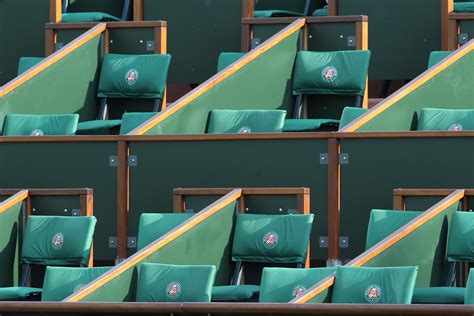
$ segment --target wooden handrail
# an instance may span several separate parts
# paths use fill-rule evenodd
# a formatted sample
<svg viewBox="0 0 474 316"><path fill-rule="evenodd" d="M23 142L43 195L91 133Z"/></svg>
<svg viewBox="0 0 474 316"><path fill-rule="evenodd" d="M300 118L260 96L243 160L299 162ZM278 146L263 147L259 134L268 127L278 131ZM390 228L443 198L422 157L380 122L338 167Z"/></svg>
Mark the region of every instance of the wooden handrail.
<svg viewBox="0 0 474 316"><path fill-rule="evenodd" d="M87 28L88 29L93 27L99 24L105 23L107 28L107 29L122 28L138 28L161 27L167 27L167 21L125 21L121 22L113 21L111 22L86 22L64 23L48 23L45 25L45 29L57 30L68 29L83 29Z"/></svg>
<svg viewBox="0 0 474 316"><path fill-rule="evenodd" d="M359 22L368 22L368 17L364 15L351 15L347 16L336 16L314 17L305 17L306 24L334 23ZM246 25L255 24L259 25L264 24L290 24L295 21L302 18L296 17L276 17L272 18L246 18L242 19L242 24Z"/></svg>
<svg viewBox="0 0 474 316"><path fill-rule="evenodd" d="M63 302L78 302L86 297L113 279L117 277L130 268L139 263L180 236L196 226L216 213L229 204L237 200L241 197L242 190L238 189L234 189L229 193L224 196L205 208L200 212L174 229L132 256L98 278L79 291L66 298Z"/></svg>
<svg viewBox="0 0 474 316"><path fill-rule="evenodd" d="M393 195L396 196L446 196L456 191L455 189L394 189L393 191ZM474 189L464 189L465 192L465 196L474 196Z"/></svg>
<svg viewBox="0 0 474 316"><path fill-rule="evenodd" d="M62 188L58 189L0 189L0 196L11 195L15 194L22 191L28 191L28 196L60 196L83 195L93 194L93 189L89 188L75 188L65 189Z"/></svg>
<svg viewBox="0 0 474 316"><path fill-rule="evenodd" d="M309 194L311 189L302 187L303 188L241 188L242 192L242 195L288 195ZM172 191L174 195L221 195L226 194L232 191L232 188L176 188Z"/></svg>
<svg viewBox="0 0 474 316"><path fill-rule="evenodd" d="M441 44L442 50L448 50L449 48L448 42L449 40L449 16L452 12L453 14L454 6L454 1L452 0L441 0Z"/></svg>
<svg viewBox="0 0 474 316"><path fill-rule="evenodd" d="M21 190L6 200L0 203L0 213L2 213L6 211L13 206L27 199L29 194L28 190Z"/></svg>

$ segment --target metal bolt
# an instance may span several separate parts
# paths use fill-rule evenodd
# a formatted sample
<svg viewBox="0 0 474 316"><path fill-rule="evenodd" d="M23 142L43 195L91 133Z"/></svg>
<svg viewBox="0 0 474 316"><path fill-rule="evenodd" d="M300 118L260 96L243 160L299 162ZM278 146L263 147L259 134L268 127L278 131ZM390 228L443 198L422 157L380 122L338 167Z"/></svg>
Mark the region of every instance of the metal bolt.
<svg viewBox="0 0 474 316"><path fill-rule="evenodd" d="M64 212L67 213L69 211L66 209L64 209Z"/></svg>

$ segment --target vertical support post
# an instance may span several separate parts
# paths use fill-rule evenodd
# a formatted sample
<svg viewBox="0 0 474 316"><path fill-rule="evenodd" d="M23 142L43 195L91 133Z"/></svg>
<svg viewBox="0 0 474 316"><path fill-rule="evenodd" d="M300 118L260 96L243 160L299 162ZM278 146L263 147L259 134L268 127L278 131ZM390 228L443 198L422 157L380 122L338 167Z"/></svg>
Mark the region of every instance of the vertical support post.
<svg viewBox="0 0 474 316"><path fill-rule="evenodd" d="M143 21L144 19L144 0L134 0L133 7L133 20L136 21Z"/></svg>
<svg viewBox="0 0 474 316"><path fill-rule="evenodd" d="M104 55L109 53L110 51L110 32L108 28L105 29L103 36L103 53Z"/></svg>
<svg viewBox="0 0 474 316"><path fill-rule="evenodd" d="M338 262L339 258L339 246L340 224L340 164L339 160L340 150L340 144L339 139L329 139L328 144L328 198L328 262Z"/></svg>
<svg viewBox="0 0 474 316"><path fill-rule="evenodd" d="M406 210L405 201L405 197L400 195L394 195L393 198L393 209L395 210L399 210L403 211Z"/></svg>
<svg viewBox="0 0 474 316"><path fill-rule="evenodd" d="M47 57L51 55L55 52L55 45L57 41L57 37L56 30L52 29L45 29L45 57Z"/></svg>
<svg viewBox="0 0 474 316"><path fill-rule="evenodd" d="M453 0L441 0L441 12L440 16L441 20L441 46L442 50L449 50L449 14L453 13L454 7Z"/></svg>
<svg viewBox="0 0 474 316"><path fill-rule="evenodd" d="M338 0L329 0L328 3L328 16L337 16L338 14Z"/></svg>
<svg viewBox="0 0 474 316"><path fill-rule="evenodd" d="M30 215L31 217L32 211L32 204L31 197L29 194L25 202L25 215L26 221Z"/></svg>
<svg viewBox="0 0 474 316"><path fill-rule="evenodd" d="M83 216L93 216L93 195L89 192L85 194L80 195L80 215ZM89 258L88 267L93 267L94 263L94 245L92 245Z"/></svg>
<svg viewBox="0 0 474 316"><path fill-rule="evenodd" d="M166 54L167 52L167 25L162 25L162 26L154 28L155 51L155 54ZM166 99L167 91L166 86L165 88L164 95L162 103L162 111L167 107L167 103Z"/></svg>
<svg viewBox="0 0 474 316"><path fill-rule="evenodd" d="M455 19L449 19L448 24L448 43L447 50L452 51L453 51L459 48L459 35L460 31L459 20Z"/></svg>
<svg viewBox="0 0 474 316"><path fill-rule="evenodd" d="M241 51L245 53L250 51L251 30L251 26L250 25L245 23L241 23ZM248 18L253 18L254 16L254 0L242 0L242 17L243 19Z"/></svg>
<svg viewBox="0 0 474 316"><path fill-rule="evenodd" d="M245 212L245 196L242 192L242 194L238 201L239 201L238 206L239 207L238 211L240 214L244 214Z"/></svg>
<svg viewBox="0 0 474 316"><path fill-rule="evenodd" d="M173 212L176 213L183 213L185 210L185 200L183 195L179 193L173 195Z"/></svg>
<svg viewBox="0 0 474 316"><path fill-rule="evenodd" d="M50 0L50 22L53 23L60 23L62 19L62 0Z"/></svg>
<svg viewBox="0 0 474 316"><path fill-rule="evenodd" d="M369 49L368 44L368 23L367 21L364 21L360 22L356 22L356 50L367 50ZM363 98L362 107L364 108L368 108L368 98L369 94L368 89L368 77L367 75L366 81L366 85Z"/></svg>
<svg viewBox="0 0 474 316"><path fill-rule="evenodd" d="M303 194L301 194L297 195L297 207L298 213L303 214L310 214L310 199L309 188L308 191ZM311 260L310 251L310 243L308 243L307 255L306 257L305 268L310 268L310 258Z"/></svg>
<svg viewBox="0 0 474 316"><path fill-rule="evenodd" d="M118 162L117 169L118 174L117 175L118 182L117 189L117 256L118 260L127 258L128 220L129 210L129 169L128 162L129 150L128 143L124 141L118 141L118 148L117 157Z"/></svg>

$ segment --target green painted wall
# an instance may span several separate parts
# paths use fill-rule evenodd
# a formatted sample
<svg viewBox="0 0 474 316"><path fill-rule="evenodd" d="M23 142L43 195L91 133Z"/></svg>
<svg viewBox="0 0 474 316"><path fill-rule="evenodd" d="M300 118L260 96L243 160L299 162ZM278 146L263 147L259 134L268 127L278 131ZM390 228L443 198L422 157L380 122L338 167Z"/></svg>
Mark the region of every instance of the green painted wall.
<svg viewBox="0 0 474 316"><path fill-rule="evenodd" d="M23 202L20 202L4 212L0 213L0 287L6 287L17 286L19 281L19 255L20 257L18 238L21 229L23 212L22 209Z"/></svg>

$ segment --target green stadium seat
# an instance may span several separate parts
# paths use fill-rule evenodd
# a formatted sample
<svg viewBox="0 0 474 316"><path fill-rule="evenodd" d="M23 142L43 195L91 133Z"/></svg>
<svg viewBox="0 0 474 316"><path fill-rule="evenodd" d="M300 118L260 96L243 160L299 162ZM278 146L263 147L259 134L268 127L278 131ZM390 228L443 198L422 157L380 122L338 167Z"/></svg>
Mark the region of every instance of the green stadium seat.
<svg viewBox="0 0 474 316"><path fill-rule="evenodd" d="M9 287L7 288L0 288L0 301L18 301L30 299L40 296L42 292L41 288L19 287Z"/></svg>
<svg viewBox="0 0 474 316"><path fill-rule="evenodd" d="M474 110L470 109L462 109L456 110L428 108L422 108L418 120L418 130L427 131L467 131L474 130Z"/></svg>
<svg viewBox="0 0 474 316"><path fill-rule="evenodd" d="M149 119L156 115L156 112L140 112L136 113L125 113L123 114L121 122L120 135L125 135L132 131L139 126L145 122Z"/></svg>
<svg viewBox="0 0 474 316"><path fill-rule="evenodd" d="M129 18L130 4L131 4L130 0L124 0L123 2L122 17L120 18L114 16L103 12L68 12L68 8L70 0L63 0L63 6L62 23L70 23L93 22L104 22L125 21Z"/></svg>
<svg viewBox="0 0 474 316"><path fill-rule="evenodd" d="M470 1L472 2L460 2L454 3L454 12L457 13L474 13L474 2Z"/></svg>
<svg viewBox="0 0 474 316"><path fill-rule="evenodd" d="M111 269L111 267L80 268L60 267L48 266L46 269L43 286L42 301L62 301L67 297L80 290L92 281Z"/></svg>
<svg viewBox="0 0 474 316"><path fill-rule="evenodd" d="M287 10L286 9L282 7L278 8L266 9L264 10L260 9L258 1L256 2L256 6L254 12L254 17L257 18L261 18L284 17L292 17L307 16L309 12L310 7L312 0L306 0L304 4L304 7L300 7L301 11L297 11ZM299 9L297 8L293 8L297 10Z"/></svg>
<svg viewBox="0 0 474 316"><path fill-rule="evenodd" d="M241 58L245 55L245 53L237 52L222 52L219 56L218 61L217 72L220 72Z"/></svg>
<svg viewBox="0 0 474 316"><path fill-rule="evenodd" d="M463 304L465 296L466 289L461 287L432 287L430 288L415 288L413 294L412 302L415 304Z"/></svg>
<svg viewBox="0 0 474 316"><path fill-rule="evenodd" d="M283 132L306 132L315 131L319 130L320 131L324 129L331 130L337 129L339 125L340 120L324 119L286 119L284 123Z"/></svg>
<svg viewBox="0 0 474 316"><path fill-rule="evenodd" d="M282 110L212 110L210 116L207 133L212 134L235 134L264 133L277 133L283 131L284 122L286 114L286 111Z"/></svg>
<svg viewBox="0 0 474 316"><path fill-rule="evenodd" d="M365 267L337 266L331 301L333 303L370 304L410 304L412 300L413 292L418 271L418 267L391 267L373 268Z"/></svg>
<svg viewBox="0 0 474 316"><path fill-rule="evenodd" d="M19 61L18 70L17 74L20 75L30 69L44 60L44 58L42 57L21 57Z"/></svg>
<svg viewBox="0 0 474 316"><path fill-rule="evenodd" d="M312 15L315 16L328 16L328 8L326 5L325 7L320 9L315 9L317 10L313 11Z"/></svg>
<svg viewBox="0 0 474 316"><path fill-rule="evenodd" d="M216 266L180 265L171 265L147 263L143 263L139 272L136 299L137 302L210 302L212 288L215 278L216 270Z"/></svg>
<svg viewBox="0 0 474 316"><path fill-rule="evenodd" d="M79 114L49 115L35 115L13 114L6 114L3 127L3 136L41 136L64 135L75 135L77 128L79 118Z"/></svg>
<svg viewBox="0 0 474 316"><path fill-rule="evenodd" d="M336 271L336 268L316 268L306 269L284 268L263 268L260 291L259 302L263 303L287 303L298 296L304 293L308 289L325 278Z"/></svg>
<svg viewBox="0 0 474 316"><path fill-rule="evenodd" d="M428 65L428 69L432 67L442 60L448 56L453 52L450 51L434 51L430 53Z"/></svg>
<svg viewBox="0 0 474 316"><path fill-rule="evenodd" d="M468 280L466 286L466 290L465 295L464 304L474 304L474 268L471 268L470 271Z"/></svg>
<svg viewBox="0 0 474 316"><path fill-rule="evenodd" d="M364 108L349 107L345 107L342 113L342 114L339 126L339 130L341 130L348 125L353 121L364 114L369 110Z"/></svg>

